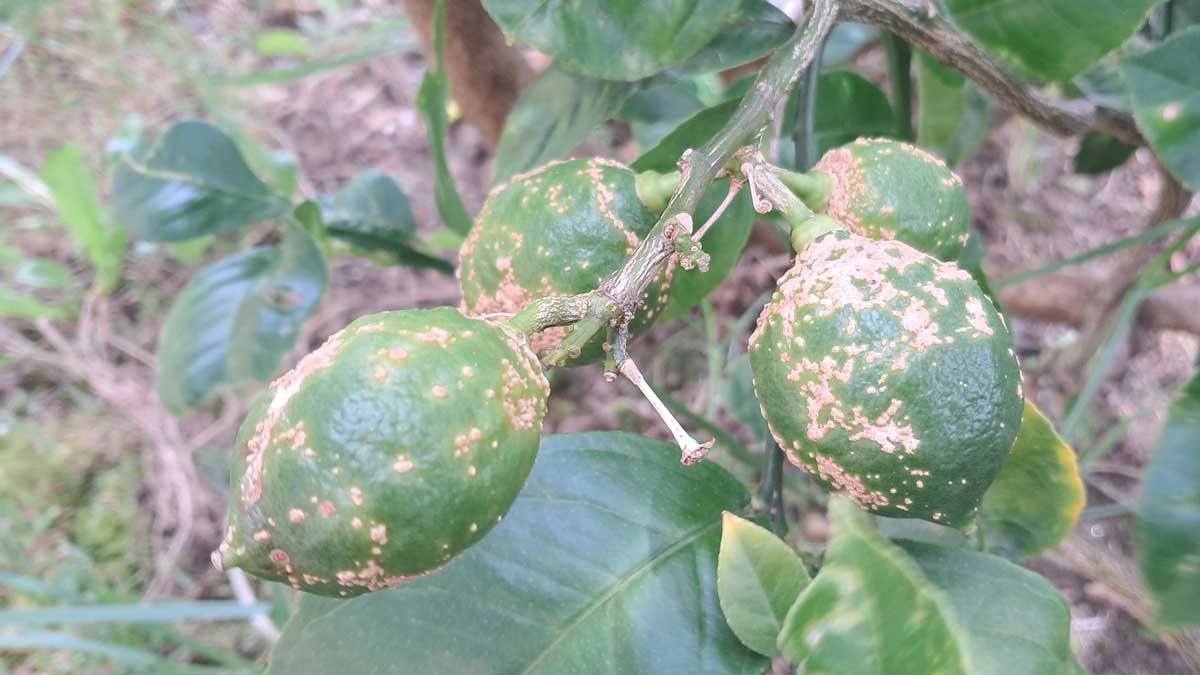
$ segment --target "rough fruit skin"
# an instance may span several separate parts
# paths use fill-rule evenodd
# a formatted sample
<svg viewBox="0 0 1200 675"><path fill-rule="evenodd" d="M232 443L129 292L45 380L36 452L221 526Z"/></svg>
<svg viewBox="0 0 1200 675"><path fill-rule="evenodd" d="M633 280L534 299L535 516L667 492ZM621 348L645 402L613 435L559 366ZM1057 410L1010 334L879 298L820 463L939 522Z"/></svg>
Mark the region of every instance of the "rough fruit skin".
<svg viewBox="0 0 1200 675"><path fill-rule="evenodd" d="M263 392L239 431L232 472L228 531L213 561L219 567L230 566L316 594L345 597L393 586L442 566L485 535L501 519L523 487L537 453L549 384L522 335L497 323L465 317L455 308L387 312L360 318L336 334Z"/></svg>
<svg viewBox="0 0 1200 675"><path fill-rule="evenodd" d="M458 274L465 312L472 317L515 313L536 298L557 294L577 294L595 289L603 279L622 265L658 219L638 199L634 172L621 164L601 157L553 162L524 174L519 174L492 190L461 249ZM644 331L667 304L670 279L675 269L671 262L663 279L651 285L645 297L646 304L636 313L630 328L634 334ZM538 333L531 339L536 352L558 344L569 330L561 326ZM581 365L601 359L603 335L589 343L580 356L567 365Z"/></svg>
<svg viewBox="0 0 1200 675"><path fill-rule="evenodd" d="M1020 375L1010 335L1002 319L968 273L896 241L875 241L839 229L820 237L799 255L794 266L781 278L773 298L760 315L749 348L756 393L771 432L792 462L808 471L828 489L849 494L866 510L885 516L919 518L961 528L971 522L984 493L999 472L1018 432L1023 409Z"/></svg>
<svg viewBox="0 0 1200 675"><path fill-rule="evenodd" d="M961 179L938 158L912 145L887 139L860 139L827 152L813 169L829 175L834 181L825 212L854 233L874 239L897 239L925 253L944 260L955 260L964 249L970 228L970 208Z"/></svg>

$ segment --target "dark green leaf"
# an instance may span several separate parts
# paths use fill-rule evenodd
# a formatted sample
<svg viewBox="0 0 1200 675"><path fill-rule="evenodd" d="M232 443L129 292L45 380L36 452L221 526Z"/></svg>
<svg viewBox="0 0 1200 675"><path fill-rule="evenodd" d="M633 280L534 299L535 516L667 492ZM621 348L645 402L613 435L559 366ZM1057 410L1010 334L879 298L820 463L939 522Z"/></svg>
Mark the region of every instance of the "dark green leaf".
<svg viewBox="0 0 1200 675"><path fill-rule="evenodd" d="M630 83L601 80L571 72L555 65L546 70L522 91L517 102L508 115L495 157L493 183L500 183L514 174L529 170L565 156L577 147L593 129L617 113L634 88Z"/></svg>
<svg viewBox="0 0 1200 675"><path fill-rule="evenodd" d="M304 229L290 227L281 245L253 248L204 268L189 282L170 309L159 342L157 392L168 409L177 413L202 401L216 386L248 379L264 381L276 373L283 355L292 349L302 321L312 313L324 290L327 274L323 256Z"/></svg>
<svg viewBox="0 0 1200 675"><path fill-rule="evenodd" d="M323 217L328 226L356 232L372 232L384 238L392 238L402 241L412 238L416 229L416 223L407 197L393 179L379 171L369 170L360 174L324 204Z"/></svg>
<svg viewBox="0 0 1200 675"><path fill-rule="evenodd" d="M1043 577L1003 559L958 547L949 548L925 543L903 542L901 546L917 564L931 584L941 592L944 606L955 620L959 640L968 658L972 675L1058 675L1072 671L1075 661L1070 649L1070 607L1060 593Z"/></svg>
<svg viewBox="0 0 1200 675"><path fill-rule="evenodd" d="M740 509L750 498L737 480L709 461L689 468L679 466L677 447L626 433L590 433L546 438L527 485L510 512L488 536L445 569L404 586L342 601L306 596L273 652L269 673L293 675L518 674L762 673L767 661L743 648L727 627L718 603L716 577L722 511Z"/></svg>
<svg viewBox="0 0 1200 675"><path fill-rule="evenodd" d="M69 229L77 245L86 255L96 274L97 283L102 289L111 290L120 279L126 243L125 233L105 222L105 216L90 172L84 163L82 153L76 148L67 146L50 153L43 168L42 179L52 195L54 206L59 218Z"/></svg>
<svg viewBox="0 0 1200 675"><path fill-rule="evenodd" d="M814 124L814 138L819 156L829 150L863 136L888 136L894 133L895 117L887 97L879 87L855 72L844 70L835 70L822 73L819 82L819 97Z"/></svg>
<svg viewBox="0 0 1200 675"><path fill-rule="evenodd" d="M954 138L962 122L966 107L965 76L959 72L943 65L924 51L917 51L915 62L918 101L917 144L944 156L946 148Z"/></svg>
<svg viewBox="0 0 1200 675"><path fill-rule="evenodd" d="M1150 50L1124 58L1121 63L1122 72L1131 97L1137 123L1161 161L1181 183L1193 190L1200 190L1200 68L1197 63L1197 56L1200 52L1200 27L1194 27L1167 39Z"/></svg>
<svg viewBox="0 0 1200 675"><path fill-rule="evenodd" d="M937 673L941 675L969 675L968 656L944 595L930 584L918 566L896 545L885 540L867 524L866 517L850 500L835 496L828 504L835 535L826 551L824 566L796 601L787 616L778 643L784 656L795 662L803 661L805 674L892 673Z"/></svg>
<svg viewBox="0 0 1200 675"><path fill-rule="evenodd" d="M668 321L684 315L696 306L723 281L736 265L748 241L756 217L747 189L736 196L722 215L705 236L702 243L704 249L711 257L708 271L702 271L698 269L686 270L679 268L675 270L667 306L659 320ZM729 182L723 180L711 184L701 198L694 215L697 228L704 224L728 194Z"/></svg>
<svg viewBox="0 0 1200 675"><path fill-rule="evenodd" d="M698 94L695 80L672 80L637 91L626 101L620 113L621 117L628 121L639 149L647 149L653 147L684 120L705 107Z"/></svg>
<svg viewBox="0 0 1200 675"><path fill-rule="evenodd" d="M442 55L444 51L444 0L437 0L434 12L432 35L435 57L435 64L424 76L416 97L416 106L426 126L430 154L435 168L434 198L439 215L448 228L462 235L470 231L473 222L460 197L449 169L444 144L448 126L446 107L449 94L449 82L442 65Z"/></svg>
<svg viewBox="0 0 1200 675"><path fill-rule="evenodd" d="M681 64L716 37L727 17L738 11L738 5L724 0L657 0L652 7L622 0L593 0L583 3L566 0L484 0L483 4L509 40L530 45L551 56L558 62L587 75L604 79L636 81Z"/></svg>
<svg viewBox="0 0 1200 675"><path fill-rule="evenodd" d="M1087 133L1082 139L1079 151L1075 155L1073 164L1075 173L1089 175L1098 175L1106 173L1124 164L1133 154L1137 148L1103 132L1092 131Z"/></svg>
<svg viewBox="0 0 1200 675"><path fill-rule="evenodd" d="M728 363L727 368L729 375L725 390L725 407L736 417L761 441L767 439L768 429L753 387L753 377L748 354L740 354Z"/></svg>
<svg viewBox="0 0 1200 675"><path fill-rule="evenodd" d="M693 74L722 71L748 63L766 55L785 41L791 36L795 28L788 16L766 0L741 0L737 10L725 17L717 36L697 53L686 61L679 69L682 73Z"/></svg>
<svg viewBox="0 0 1200 675"><path fill-rule="evenodd" d="M233 140L217 128L200 121L184 121L174 125L156 143L125 155L118 165L113 193L115 213L120 225L140 239L154 241L177 241L234 229L281 214L287 207L286 202L274 194L249 168Z"/></svg>
<svg viewBox="0 0 1200 675"><path fill-rule="evenodd" d="M1148 587L1158 606L1158 618L1166 627L1200 623L1200 531L1200 399L1200 373L1197 373L1171 407L1159 446L1146 472L1136 531L1141 553L1141 566Z"/></svg>
<svg viewBox="0 0 1200 675"><path fill-rule="evenodd" d="M956 23L973 34L988 48L1003 58L1020 72L1032 78L1047 81L1066 80L1083 72L1126 41L1145 23L1151 9L1159 0L1121 0L1110 2L1096 2L1092 0L945 0Z"/></svg>
<svg viewBox="0 0 1200 675"><path fill-rule="evenodd" d="M790 547L768 530L727 512L724 516L718 566L718 587L720 604L730 628L746 646L765 656L777 656L776 639L788 610L810 579L802 561Z"/></svg>
<svg viewBox="0 0 1200 675"><path fill-rule="evenodd" d="M371 170L362 173L331 198L322 200L320 213L302 213L303 205L297 208L297 217L309 228L319 228L335 241L345 244L357 255L370 258L380 257L379 262L435 269L444 273L453 273L453 265L426 250L416 236L416 223L406 196L399 186L387 175Z"/></svg>
<svg viewBox="0 0 1200 675"><path fill-rule="evenodd" d="M1075 453L1056 433L1053 426L1032 403L1026 401L1021 427L1012 449L999 475L985 494L978 519L990 552L1017 560L1033 556L1056 545L1066 538L1077 521L1085 503L1084 486L1078 470Z"/></svg>
<svg viewBox="0 0 1200 675"><path fill-rule="evenodd" d="M650 171L669 172L677 169L677 162L684 151L690 148L695 149L700 147L713 137L728 121L741 100L730 100L700 111L682 122L656 145L643 153L631 166L637 172Z"/></svg>

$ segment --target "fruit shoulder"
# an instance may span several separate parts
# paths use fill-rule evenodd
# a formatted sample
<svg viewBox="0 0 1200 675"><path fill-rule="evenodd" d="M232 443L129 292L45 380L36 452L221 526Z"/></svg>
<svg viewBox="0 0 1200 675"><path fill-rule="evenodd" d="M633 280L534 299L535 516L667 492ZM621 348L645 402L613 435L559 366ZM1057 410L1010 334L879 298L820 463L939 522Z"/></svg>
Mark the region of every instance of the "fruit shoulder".
<svg viewBox="0 0 1200 675"><path fill-rule="evenodd" d="M970 226L970 208L961 179L938 158L912 145L887 139L862 138L826 153L813 169L832 177L831 189L824 210L854 233L874 239L897 239L923 252L943 260L955 260L965 247Z"/></svg>
<svg viewBox="0 0 1200 675"><path fill-rule="evenodd" d="M458 276L465 312L474 316L515 313L536 298L557 294L578 294L595 289L604 278L622 266L657 220L638 198L635 173L620 163L600 158L557 161L513 178L491 191L460 253ZM673 262L661 278L648 289L645 298L646 305L636 313L631 328L634 335L644 331L667 304L670 279L674 272ZM567 332L567 328L552 328L535 335L532 340L536 352L559 343ZM597 337L571 365L579 365L601 359L603 336Z"/></svg>
<svg viewBox="0 0 1200 675"><path fill-rule="evenodd" d="M842 230L822 236L801 253L761 315L749 348L756 393L771 431L792 462L808 470L829 489L849 493L862 507L880 515L920 518L956 527L968 524L1011 448L1022 416L1021 378L1006 325L969 275L953 265L939 262L900 242L871 240Z"/></svg>
<svg viewBox="0 0 1200 675"><path fill-rule="evenodd" d="M522 487L536 455L549 386L523 337L498 324L469 318L449 307L432 310L405 310L362 317L332 337L262 393L238 434L232 478L228 532L213 560L220 566L239 566L256 575L322 595L349 596L394 585L436 569L484 536L502 517Z"/></svg>

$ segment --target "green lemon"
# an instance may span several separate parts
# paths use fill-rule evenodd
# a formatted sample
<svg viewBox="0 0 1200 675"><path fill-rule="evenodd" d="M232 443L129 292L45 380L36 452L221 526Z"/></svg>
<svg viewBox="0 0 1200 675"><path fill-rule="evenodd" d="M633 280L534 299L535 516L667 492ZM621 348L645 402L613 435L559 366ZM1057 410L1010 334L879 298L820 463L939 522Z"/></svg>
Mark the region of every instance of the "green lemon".
<svg viewBox="0 0 1200 675"><path fill-rule="evenodd" d="M955 260L966 246L970 225L970 208L962 182L940 159L912 145L888 139L860 139L827 152L813 169L833 179L823 211L856 234L876 239L897 239L923 252L943 260Z"/></svg>
<svg viewBox="0 0 1200 675"><path fill-rule="evenodd" d="M622 164L601 157L553 162L512 179L491 191L461 251L458 274L465 312L473 316L513 315L535 298L559 294L572 295L594 290L604 278L622 266L658 219L639 199L636 183L637 174ZM675 265L671 262L662 276L647 290L642 308L635 314L630 326L632 335L644 332L665 307ZM532 343L536 352L557 345L570 329L558 326L533 335ZM603 358L601 335L592 340L568 366L583 365Z"/></svg>
<svg viewBox="0 0 1200 675"><path fill-rule="evenodd" d="M238 566L257 576L287 583L300 590L329 596L351 596L396 585L439 568L485 535L500 520L522 488L536 456L550 386L523 336L500 323L465 317L455 308L390 312L362 317L328 339L262 393L240 430L235 450L227 534L212 559L219 568Z"/></svg>
<svg viewBox="0 0 1200 675"><path fill-rule="evenodd" d="M828 489L849 494L864 508L883 516L920 518L959 528L970 523L985 492L1001 468L1019 430L1023 408L1019 369L1005 322L968 273L896 241L877 241L839 230L821 236L798 255L795 265L781 278L773 298L760 315L749 349L757 396L771 432L792 462L808 471Z"/></svg>

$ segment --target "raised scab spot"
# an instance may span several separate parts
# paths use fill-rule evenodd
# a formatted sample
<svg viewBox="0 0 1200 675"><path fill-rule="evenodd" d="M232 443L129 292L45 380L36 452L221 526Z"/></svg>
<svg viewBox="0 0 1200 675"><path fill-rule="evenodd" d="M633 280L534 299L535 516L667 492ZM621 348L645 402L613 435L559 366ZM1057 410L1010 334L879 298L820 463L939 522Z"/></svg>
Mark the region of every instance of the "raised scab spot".
<svg viewBox="0 0 1200 675"><path fill-rule="evenodd" d="M414 466L412 461L407 457L403 455L399 455L393 465L393 470L400 474L405 474L411 471Z"/></svg>
<svg viewBox="0 0 1200 675"><path fill-rule="evenodd" d="M444 387L440 385L434 385L431 390L433 396L438 399L445 399L448 395L448 390Z"/></svg>
<svg viewBox="0 0 1200 675"><path fill-rule="evenodd" d="M349 495L352 502L357 506L362 506L363 502L363 494L360 488L355 486L349 487Z"/></svg>
<svg viewBox="0 0 1200 675"><path fill-rule="evenodd" d="M305 519L306 515L304 511L298 508L294 508L289 510L288 515L290 522L295 523L301 522Z"/></svg>
<svg viewBox="0 0 1200 675"><path fill-rule="evenodd" d="M317 507L320 514L324 517L328 518L334 516L336 513L336 506L329 500L320 501Z"/></svg>

